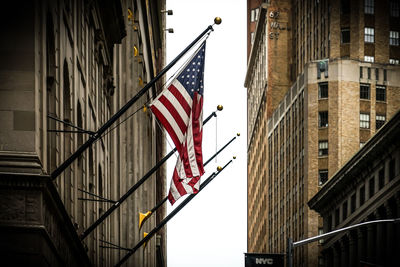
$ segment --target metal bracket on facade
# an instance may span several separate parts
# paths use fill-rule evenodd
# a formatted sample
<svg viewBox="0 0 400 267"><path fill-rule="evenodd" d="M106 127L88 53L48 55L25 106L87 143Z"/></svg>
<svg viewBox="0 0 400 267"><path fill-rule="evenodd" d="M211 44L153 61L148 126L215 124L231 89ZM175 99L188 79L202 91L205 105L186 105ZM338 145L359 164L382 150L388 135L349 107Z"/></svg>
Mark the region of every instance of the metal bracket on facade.
<svg viewBox="0 0 400 267"><path fill-rule="evenodd" d="M91 196L98 198L99 199L87 198L78 198L78 200L94 201L101 202L106 202L114 204L117 202L112 200L111 200L95 194L78 188L78 190Z"/></svg>

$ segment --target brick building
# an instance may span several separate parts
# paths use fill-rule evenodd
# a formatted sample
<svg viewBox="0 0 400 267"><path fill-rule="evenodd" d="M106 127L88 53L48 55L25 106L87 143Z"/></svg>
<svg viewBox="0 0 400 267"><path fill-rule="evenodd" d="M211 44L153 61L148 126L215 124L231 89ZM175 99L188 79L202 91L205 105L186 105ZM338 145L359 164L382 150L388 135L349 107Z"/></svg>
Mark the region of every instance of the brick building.
<svg viewBox="0 0 400 267"><path fill-rule="evenodd" d="M58 177L52 182L49 177L53 170L62 163L149 81L160 71L164 64L165 41L163 28L165 24L165 1L114 1L44 0L40 1L10 1L1 9L0 80L0 251L3 266L114 266L127 251L105 248L110 242L118 246L132 248L143 236L143 231L149 231L166 215L163 209L149 220L140 232L138 228L138 212L150 209L165 196L165 178L162 170L153 176L109 217L81 242L79 236L111 206L113 202L96 201L96 195L115 202L163 156L163 135L150 114L141 111L130 117L135 110L139 109L160 89L156 85L111 127L121 123L118 127L107 133L91 146ZM164 266L166 253L166 234L162 232L148 243L147 248L131 257L127 264L141 266Z"/></svg>
<svg viewBox="0 0 400 267"><path fill-rule="evenodd" d="M320 189L323 184L390 118L400 109L400 99L399 32L399 1L277 1L271 0L261 4L254 32L254 39L249 57L245 85L248 95L248 252L285 253L287 237L298 240L317 235L322 229L322 221L316 212L309 209L307 203ZM311 244L295 251L295 266L317 266L319 254L318 244Z"/></svg>
<svg viewBox="0 0 400 267"><path fill-rule="evenodd" d="M397 112L349 161L344 164L308 203L311 208L319 213L323 220L323 232L329 232L342 228L361 223L377 220L400 218L400 177L399 173L400 153L400 112ZM319 241L322 247L320 262L327 266L400 266L400 256L396 252L400 250L400 223L378 223L363 226Z"/></svg>

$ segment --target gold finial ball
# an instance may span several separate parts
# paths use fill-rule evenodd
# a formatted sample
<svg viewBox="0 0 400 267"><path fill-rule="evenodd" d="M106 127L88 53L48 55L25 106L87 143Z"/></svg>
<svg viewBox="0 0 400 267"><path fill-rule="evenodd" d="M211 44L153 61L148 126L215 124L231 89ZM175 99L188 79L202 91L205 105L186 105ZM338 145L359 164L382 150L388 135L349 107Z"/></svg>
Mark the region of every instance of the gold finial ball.
<svg viewBox="0 0 400 267"><path fill-rule="evenodd" d="M222 105L218 105L217 108L218 111L222 111L223 110L223 106Z"/></svg>
<svg viewBox="0 0 400 267"><path fill-rule="evenodd" d="M237 136L240 136L240 133L237 133Z"/></svg>
<svg viewBox="0 0 400 267"><path fill-rule="evenodd" d="M217 168L217 171L221 171L222 169L221 165L220 167L219 165Z"/></svg>
<svg viewBox="0 0 400 267"><path fill-rule="evenodd" d="M236 156L233 156L233 159L236 159Z"/></svg>
<svg viewBox="0 0 400 267"><path fill-rule="evenodd" d="M214 23L218 25L221 24L222 20L220 17L216 17L214 20Z"/></svg>

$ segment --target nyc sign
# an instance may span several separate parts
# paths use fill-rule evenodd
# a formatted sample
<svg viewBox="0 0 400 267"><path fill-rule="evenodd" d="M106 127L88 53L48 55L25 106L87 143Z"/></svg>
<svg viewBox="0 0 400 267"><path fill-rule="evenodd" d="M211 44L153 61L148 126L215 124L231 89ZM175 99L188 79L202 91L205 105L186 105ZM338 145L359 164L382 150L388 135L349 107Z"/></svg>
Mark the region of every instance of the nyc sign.
<svg viewBox="0 0 400 267"><path fill-rule="evenodd" d="M271 254L251 253L245 253L245 267L284 267L284 254Z"/></svg>

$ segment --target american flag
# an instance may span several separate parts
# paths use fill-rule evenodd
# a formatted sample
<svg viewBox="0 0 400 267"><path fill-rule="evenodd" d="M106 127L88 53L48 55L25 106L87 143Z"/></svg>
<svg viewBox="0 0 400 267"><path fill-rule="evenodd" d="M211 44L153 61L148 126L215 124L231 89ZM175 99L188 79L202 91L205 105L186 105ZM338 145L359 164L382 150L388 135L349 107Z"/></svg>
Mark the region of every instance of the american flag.
<svg viewBox="0 0 400 267"><path fill-rule="evenodd" d="M151 104L150 108L169 134L175 145L179 154L171 182L168 198L172 206L182 195L198 192L200 185L200 178L204 173L202 154L202 123L203 89L204 64L205 54L205 41L198 49L194 55L176 76L169 86L161 92Z"/></svg>

